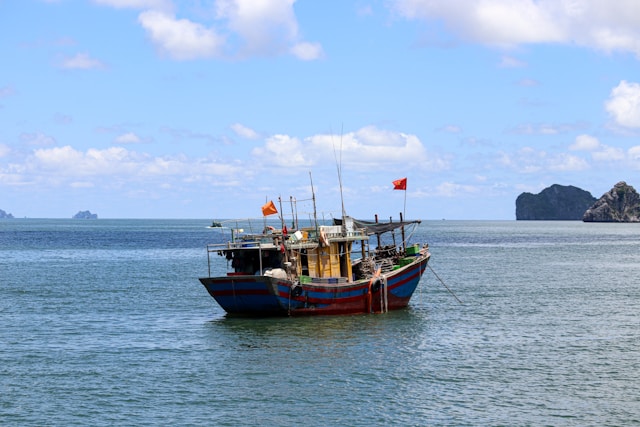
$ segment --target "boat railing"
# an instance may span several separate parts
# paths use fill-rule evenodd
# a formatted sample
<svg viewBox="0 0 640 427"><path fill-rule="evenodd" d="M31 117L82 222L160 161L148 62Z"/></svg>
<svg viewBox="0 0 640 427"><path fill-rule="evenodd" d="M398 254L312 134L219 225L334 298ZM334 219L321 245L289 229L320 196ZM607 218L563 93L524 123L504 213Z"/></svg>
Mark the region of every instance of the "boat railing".
<svg viewBox="0 0 640 427"><path fill-rule="evenodd" d="M231 242L211 244L207 244L207 252L217 252L223 250L228 250L248 248L256 248L260 247L265 248L273 248L274 246L272 239L263 239L258 239L254 240L246 240L235 242Z"/></svg>
<svg viewBox="0 0 640 427"><path fill-rule="evenodd" d="M320 233L325 235L328 239L333 240L339 240L343 239L352 240L368 240L369 237L367 233L365 228L353 229L345 232L341 226L320 226L319 229ZM313 233L314 238L316 233Z"/></svg>
<svg viewBox="0 0 640 427"><path fill-rule="evenodd" d="M222 252L231 250L244 249L254 249L259 251L266 250L272 250L276 247L272 239L267 239L242 240L234 242L207 244L207 256L209 277L211 277L211 253L217 253L222 255Z"/></svg>
<svg viewBox="0 0 640 427"><path fill-rule="evenodd" d="M345 238L357 240L367 240L368 236L365 229L357 230L351 231L344 233L340 232L336 233L327 233L327 237L331 239L336 239Z"/></svg>

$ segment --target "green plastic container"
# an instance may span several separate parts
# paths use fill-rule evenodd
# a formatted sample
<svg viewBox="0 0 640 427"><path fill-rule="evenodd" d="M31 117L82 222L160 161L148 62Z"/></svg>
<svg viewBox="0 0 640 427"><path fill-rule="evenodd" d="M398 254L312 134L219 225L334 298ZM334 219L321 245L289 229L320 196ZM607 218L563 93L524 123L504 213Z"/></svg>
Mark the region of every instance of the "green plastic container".
<svg viewBox="0 0 640 427"><path fill-rule="evenodd" d="M405 266L411 263L417 259L413 257L407 257L399 260L399 265L401 266Z"/></svg>
<svg viewBox="0 0 640 427"><path fill-rule="evenodd" d="M415 244L406 248L406 254L415 256L415 255L419 254L420 249L418 244Z"/></svg>

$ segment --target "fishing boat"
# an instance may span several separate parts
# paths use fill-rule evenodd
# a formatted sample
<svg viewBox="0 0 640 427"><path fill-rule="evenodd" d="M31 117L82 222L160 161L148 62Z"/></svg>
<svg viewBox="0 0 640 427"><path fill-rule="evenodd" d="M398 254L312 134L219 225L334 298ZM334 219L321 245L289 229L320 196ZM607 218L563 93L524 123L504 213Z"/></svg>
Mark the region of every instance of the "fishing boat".
<svg viewBox="0 0 640 427"><path fill-rule="evenodd" d="M429 246L425 243L407 244L406 232L415 229L421 221L403 221L402 216L398 222L361 221L345 215L324 226L313 220L306 227L294 222L288 230L283 220L278 228L272 225L264 225L261 232L253 233L231 228L231 237L227 242L207 245L208 265L208 276L199 279L211 296L229 315L258 316L294 316L381 313L406 307L415 291L430 259ZM263 206L263 212L277 212L274 203ZM394 234L393 243L384 245L384 234ZM395 234L401 232L401 244L395 245ZM212 270L216 271L217 276L212 276Z"/></svg>

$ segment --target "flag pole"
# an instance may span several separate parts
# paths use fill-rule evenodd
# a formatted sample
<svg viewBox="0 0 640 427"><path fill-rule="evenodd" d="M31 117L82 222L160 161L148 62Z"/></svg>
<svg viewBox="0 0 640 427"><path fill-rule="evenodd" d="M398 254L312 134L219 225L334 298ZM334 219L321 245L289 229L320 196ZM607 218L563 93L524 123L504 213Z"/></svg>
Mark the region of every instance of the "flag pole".
<svg viewBox="0 0 640 427"><path fill-rule="evenodd" d="M404 196L404 200L403 215L407 216L406 215L406 203L407 183L407 179L405 176L404 178L393 181L392 183L394 187L393 189L396 190L402 190L405 192Z"/></svg>
<svg viewBox="0 0 640 427"><path fill-rule="evenodd" d="M264 209L263 212L263 233L264 235L267 225L267 215L264 214ZM269 196L265 195L265 207L268 202L268 197Z"/></svg>
<svg viewBox="0 0 640 427"><path fill-rule="evenodd" d="M407 191L405 187L404 198L403 215L404 218L406 218L406 199Z"/></svg>

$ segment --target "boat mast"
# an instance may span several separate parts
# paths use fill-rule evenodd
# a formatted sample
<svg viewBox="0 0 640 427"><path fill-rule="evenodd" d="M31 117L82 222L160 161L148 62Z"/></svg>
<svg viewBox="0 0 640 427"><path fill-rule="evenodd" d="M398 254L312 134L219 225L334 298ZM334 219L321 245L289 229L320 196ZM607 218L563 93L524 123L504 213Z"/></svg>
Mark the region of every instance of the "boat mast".
<svg viewBox="0 0 640 427"><path fill-rule="evenodd" d="M282 200L281 196L278 196L278 198L280 210L279 214L281 222L281 230L284 230L285 227L284 214L282 207Z"/></svg>
<svg viewBox="0 0 640 427"><path fill-rule="evenodd" d="M290 203L292 214L292 230L298 230L297 211L297 205L295 211L294 208L294 200L293 196L290 196Z"/></svg>
<svg viewBox="0 0 640 427"><path fill-rule="evenodd" d="M316 261L316 265L315 270L316 277L321 277L320 271L321 267L320 258L320 249L322 244L321 242L319 228L317 220L317 215L315 194L313 184L311 171L309 171L312 195L313 207L315 230L316 237L318 244L317 248L313 252L315 253Z"/></svg>
<svg viewBox="0 0 640 427"><path fill-rule="evenodd" d="M319 237L318 230L317 215L315 194L313 184L311 171L309 171L310 181L312 194L313 210L314 218L314 222L316 233Z"/></svg>
<svg viewBox="0 0 640 427"><path fill-rule="evenodd" d="M341 129L340 148L340 157L339 161L336 152L334 145L334 157L336 161L337 172L338 176L340 193L341 200L342 218L342 229L344 234L346 235L346 214L344 204L343 190L341 173L342 145L342 139L343 129Z"/></svg>

